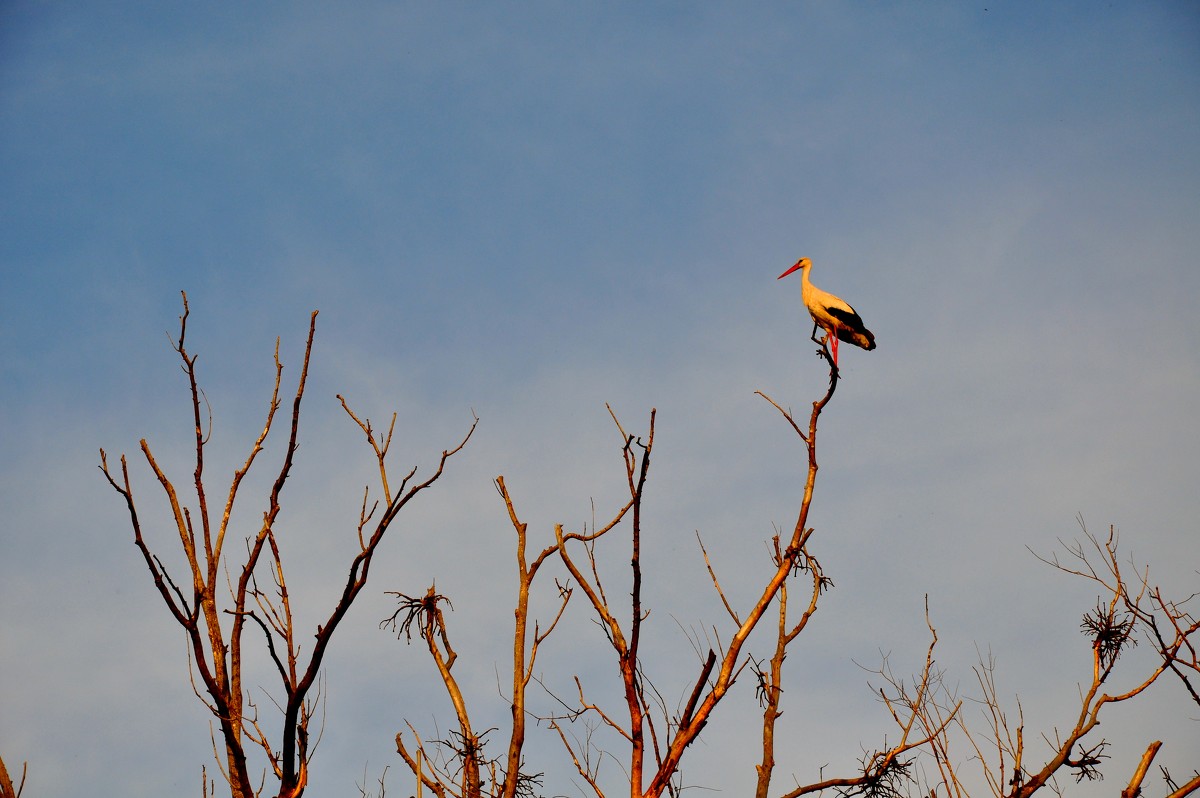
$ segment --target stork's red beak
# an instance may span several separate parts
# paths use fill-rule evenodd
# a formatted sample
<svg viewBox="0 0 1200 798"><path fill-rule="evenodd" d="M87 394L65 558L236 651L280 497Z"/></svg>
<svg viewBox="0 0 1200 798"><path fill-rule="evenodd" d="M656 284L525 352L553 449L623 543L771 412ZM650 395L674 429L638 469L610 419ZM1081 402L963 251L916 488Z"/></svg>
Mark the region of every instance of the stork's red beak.
<svg viewBox="0 0 1200 798"><path fill-rule="evenodd" d="M787 270L783 273L776 279L780 279L792 273L801 267L803 260L803 258Z"/></svg>

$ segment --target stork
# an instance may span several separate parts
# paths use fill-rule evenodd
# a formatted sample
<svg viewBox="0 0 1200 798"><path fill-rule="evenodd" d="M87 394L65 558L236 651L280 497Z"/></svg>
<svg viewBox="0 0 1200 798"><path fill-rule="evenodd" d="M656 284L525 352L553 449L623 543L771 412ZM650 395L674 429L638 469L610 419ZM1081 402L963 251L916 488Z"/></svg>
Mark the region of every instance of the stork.
<svg viewBox="0 0 1200 798"><path fill-rule="evenodd" d="M827 335L825 340L830 342L833 365L837 368L838 346L839 339L870 351L876 347L873 334L867 329L858 313L845 301L814 286L810 281L809 274L813 262L806 256L778 277L780 279L800 269L802 280L802 298L814 322L811 338L815 343L824 343L815 337L818 326L824 329Z"/></svg>

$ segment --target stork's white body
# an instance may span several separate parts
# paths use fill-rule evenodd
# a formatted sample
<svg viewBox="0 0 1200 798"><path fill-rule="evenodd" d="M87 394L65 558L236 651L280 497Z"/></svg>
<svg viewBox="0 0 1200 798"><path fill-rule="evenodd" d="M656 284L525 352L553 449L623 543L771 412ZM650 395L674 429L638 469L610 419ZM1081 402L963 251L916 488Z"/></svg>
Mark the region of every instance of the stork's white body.
<svg viewBox="0 0 1200 798"><path fill-rule="evenodd" d="M865 326L861 318L851 305L838 297L812 285L809 274L813 262L808 258L802 258L792 267L780 275L780 279L797 270L801 271L803 300L814 322L813 341L818 326L827 332L834 364L837 365L838 340L842 340L869 351L875 348L874 336Z"/></svg>

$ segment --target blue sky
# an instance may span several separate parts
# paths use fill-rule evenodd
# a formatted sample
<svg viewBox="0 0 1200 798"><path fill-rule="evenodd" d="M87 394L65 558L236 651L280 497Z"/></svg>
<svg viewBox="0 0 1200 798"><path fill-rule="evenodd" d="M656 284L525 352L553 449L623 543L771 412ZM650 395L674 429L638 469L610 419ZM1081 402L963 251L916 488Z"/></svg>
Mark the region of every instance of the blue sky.
<svg viewBox="0 0 1200 798"><path fill-rule="evenodd" d="M698 530L725 573L753 586L773 524L790 525L799 497L802 448L754 390L801 409L818 396L825 375L808 339L797 279L774 280L802 254L814 258L813 282L852 301L880 342L874 353L842 348L844 380L822 424L815 546L837 584L790 665L795 688L778 784L848 767L889 730L859 668L889 651L900 670L920 667L926 593L948 666L966 689L977 650L997 653L1001 692L1021 697L1031 731L1065 724L1089 654L1077 624L1096 594L1032 559L1077 536L1077 513L1097 532L1118 525L1125 549L1178 595L1196 591L1200 380L1200 272L1200 14L1191 3L639 4L262 4L246 7L13 3L0 6L0 492L5 510L0 581L0 751L10 766L28 758L34 793L154 795L194 787L209 756L205 712L189 691L183 645L134 550L121 505L96 472L97 449L134 454L142 436L186 478L186 394L168 345L186 289L192 306L189 336L216 419L212 474L230 473L261 424L276 335L293 376L310 310L321 310L299 467L284 516L312 619L340 578L362 485L371 478L367 453L332 397L339 392L373 420L400 413L396 468L431 461L479 415L481 430L445 479L396 529L329 659L329 719L310 794L346 794L390 764L389 786L407 789L390 741L406 718L427 731L451 716L420 653L377 630L390 590L421 591L435 578L472 653L463 677L493 714L511 589L494 565L510 556L507 521L489 480L503 473L531 530L591 522L591 500L613 499L622 475L605 401L635 430L658 407L659 434L648 502L659 624L665 693L686 689L692 665L681 631L720 620L694 541ZM1166 683L1141 707L1113 713L1110 791L1151 739L1167 740L1160 761L1181 773L1200 736L1181 689ZM742 795L753 778L753 700L747 689L685 764L686 780ZM552 794L578 795L550 736L532 739L530 755ZM580 615L560 651L603 641ZM150 474L134 471L149 513L156 506ZM259 499L247 492L244 523L253 527Z"/></svg>

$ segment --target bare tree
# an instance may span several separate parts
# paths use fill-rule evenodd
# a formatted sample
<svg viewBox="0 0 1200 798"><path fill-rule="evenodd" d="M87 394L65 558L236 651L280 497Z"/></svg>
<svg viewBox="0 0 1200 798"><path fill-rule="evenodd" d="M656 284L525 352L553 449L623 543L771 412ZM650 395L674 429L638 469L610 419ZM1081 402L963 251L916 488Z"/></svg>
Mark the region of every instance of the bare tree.
<svg viewBox="0 0 1200 798"><path fill-rule="evenodd" d="M1164 599L1160 588L1151 586L1148 569L1132 567L1132 580L1122 569L1114 529L1103 542L1083 528L1084 541L1065 545L1069 559L1037 557L1064 573L1089 580L1103 590L1094 608L1083 615L1080 627L1091 650L1092 668L1079 687L1078 711L1064 726L1041 734L1043 755L1030 748L1022 706L1018 699L1014 713L1007 711L996 682L997 660L989 654L973 669L979 692L972 700L982 712L972 719L961 713L962 699L948 687L940 672L931 671L935 631L923 675L909 683L895 676L887 665L875 672L885 680L880 695L906 733L913 720L927 744L920 750L933 766L923 794L963 798L973 794L957 752L965 750L982 777L987 793L998 798L1027 798L1048 787L1058 793L1057 777L1071 776L1076 782L1103 779L1102 765L1108 758L1109 742L1094 735L1106 707L1136 700L1169 670L1177 674L1198 706L1193 686L1196 621L1180 603ZM1139 636L1154 645L1157 655L1145 670L1129 669L1119 675L1117 665L1122 653L1138 644ZM1122 794L1129 798L1141 794L1142 784L1163 741L1151 741ZM1170 797L1179 798L1200 789L1200 772L1180 786L1163 773ZM1114 692L1108 692L1115 681L1123 684Z"/></svg>
<svg viewBox="0 0 1200 798"><path fill-rule="evenodd" d="M702 540L699 545L711 581L727 615L724 635L714 626L715 645L699 646L697 672L674 688L679 696L675 711L650 676L654 663L643 661L640 645L648 613L643 594L642 549L642 514L655 438L655 411L644 435L629 434L609 409L620 437L626 496L601 522L574 532L555 524L553 540L527 561L528 534L502 476L495 481L516 534L518 570L513 662L512 731L504 754L486 755L487 735L471 724L468 702L451 673L456 658L442 610L449 600L431 587L423 597L398 594L402 607L383 623L408 636L415 629L426 644L454 706L458 728L445 740L423 740L411 724L412 744L397 734L397 749L422 787L440 797L465 798L532 795L540 777L520 773L526 714L545 722L557 735L584 788L599 798L606 796L601 767L606 760L619 764L633 798L680 794L684 755L747 666L754 675L762 714L762 755L755 767L757 798L790 798L833 791L836 795L890 798L912 795L959 798L972 794L958 751L979 764L985 789L999 798L1023 798L1054 784L1056 773L1095 779L1107 742L1089 740L1104 705L1134 700L1167 670L1176 673L1194 699L1198 670L1193 638L1198 624L1181 606L1150 587L1144 571L1132 587L1120 573L1115 548L1092 541L1104 564L1096 567L1082 547L1071 551L1081 564L1072 569L1052 561L1056 567L1103 584L1107 594L1082 622L1095 656L1091 684L1082 688L1080 711L1065 734L1046 736L1052 753L1035 766L1024 742L1024 719L1010 720L995 682L995 662L988 658L975 669L979 696L961 696L935 660L938 634L925 608L930 639L920 671L910 679L897 676L887 658L874 673L883 683L875 691L899 735L876 749L866 749L855 772L805 783L772 794L772 777L777 765L776 723L782 711L785 660L788 648L807 627L831 582L811 548L814 530L806 526L818 469L816 445L818 421L840 381L825 341L818 341L830 367L828 390L812 405L806 424L763 393L805 445L806 473L794 528L772 538L770 567L761 576L754 603L740 612L730 601ZM562 617L566 602L581 593L616 660L615 682L622 700L616 708L591 698L589 686L575 676L570 697L546 690L559 709L543 714L528 708L526 692L537 652ZM1143 630L1160 655L1158 664L1114 696L1104 692L1122 648L1132 645L1134 628ZM544 630L529 615L529 593L538 570L555 558L566 570L570 581L556 584L562 602ZM598 550L622 529L628 533L628 588L614 592L607 584ZM754 658L747 641L774 607L774 644L767 658ZM1136 795L1161 743L1150 745L1123 795ZM1200 777L1181 786L1167 782L1176 798L1197 789ZM965 702L983 708L982 727L964 712ZM797 587L803 587L798 617L789 599Z"/></svg>
<svg viewBox="0 0 1200 798"><path fill-rule="evenodd" d="M829 384L823 396L815 402L803 427L788 410L760 392L783 416L806 446L806 474L795 525L789 534L774 536L772 559L751 606L740 612L733 608L701 543L710 578L731 622L727 641L702 652L696 674L683 685L678 710L674 712L650 679L639 649L648 608L643 606L642 512L654 443L656 413L652 409L646 434L629 434L609 408L619 435L627 498L600 524L574 532L556 524L553 541L526 565L527 528L519 519L502 476L496 482L517 535L518 583L513 668L513 728L506 755L492 759L483 754L484 741L471 725L466 701L450 671L456 659L439 605L449 600L431 588L422 598L397 593L402 607L384 622L410 637L414 627L425 642L454 706L459 727L452 740L423 742L410 725L416 748L407 747L401 734L397 736L397 749L420 783L440 797L511 796L522 794L519 766L524 734L525 695L537 650L556 625L574 590L582 593L615 656L623 707L617 712L592 701L579 677L574 678L574 698L554 697L561 710L538 716L556 732L580 778L598 798L604 797L599 763L616 755L595 740L596 726L588 725L582 738L570 732L570 722L596 723L622 740L628 752L620 758L634 798L678 793L683 757L744 669L754 662L764 709L762 762L758 766L758 795L767 795L774 763L773 729L779 710L783 661L787 646L799 635L815 611L820 594L831 585L807 547L814 530L806 526L817 474L816 441L818 419L835 392L840 377L824 340L819 352L830 364ZM544 631L535 624L532 642L528 641L528 593L537 570L556 554L571 580L559 588L562 604ZM610 599L597 557L598 547L618 529L628 529L630 550L629 604L621 608ZM862 773L834 782L825 782L788 794L797 795L830 787L859 785L903 772L902 753L929 742L906 739L886 752L879 761ZM747 641L774 603L778 602L778 635L769 668L749 657ZM798 622L788 622L787 582L802 575L811 587L806 608ZM502 778L481 775L503 761Z"/></svg>
<svg viewBox="0 0 1200 798"><path fill-rule="evenodd" d="M530 615L530 592L539 569L557 552L557 546L547 546L529 560L527 525L520 521L502 475L494 481L516 535L517 586L512 659L511 727L507 749L502 758L489 758L484 755L487 731L479 733L473 727L466 699L452 672L458 656L451 644L442 606L450 601L431 586L421 598L395 592L400 608L380 624L411 639L414 628L424 642L454 707L458 729L446 740L423 741L412 725L408 726L416 744L411 750L405 743L403 733L396 734L396 749L418 781L418 791L425 787L441 798L445 796L529 796L539 783L540 775L524 772L522 759L528 715L526 693L534 674L539 648L560 621L573 592L570 588L560 584L558 610L544 630Z"/></svg>
<svg viewBox="0 0 1200 798"><path fill-rule="evenodd" d="M137 545L162 600L187 637L194 690L212 713L220 730L218 765L235 798L260 795L265 773L257 789L247 745L260 749L279 784L277 795L288 798L302 795L309 780L309 765L317 744L312 721L321 701L321 666L332 637L366 583L371 562L388 528L403 508L440 477L448 460L465 446L475 428L476 421L459 444L443 452L434 472L418 482L414 466L392 490L385 461L396 419L394 414L386 435L376 436L369 421L360 421L342 399L342 406L369 440L379 468L383 502L364 491L357 529L358 551L350 561L341 593L306 649L301 644L301 631L296 625L282 558L278 520L283 489L292 471L298 444L300 413L312 352L317 313L313 311L291 410L289 435L257 531L245 539L245 549L235 561L226 548L231 516L243 481L263 450L279 410L283 367L276 340L274 389L268 403L265 422L242 465L235 472L217 516L210 507L204 466L213 420L197 376L197 358L185 347L189 307L185 292L178 338L173 344L189 386L194 434L193 506L187 503L156 459L146 439L140 441L141 452L167 498L188 569L187 580L175 579L145 540L126 457L121 455L119 476L112 473L105 451L100 450L100 467L109 484L125 501ZM273 699L284 717L278 740L272 738L261 721L245 680L246 623L255 628L276 671L283 695Z"/></svg>

